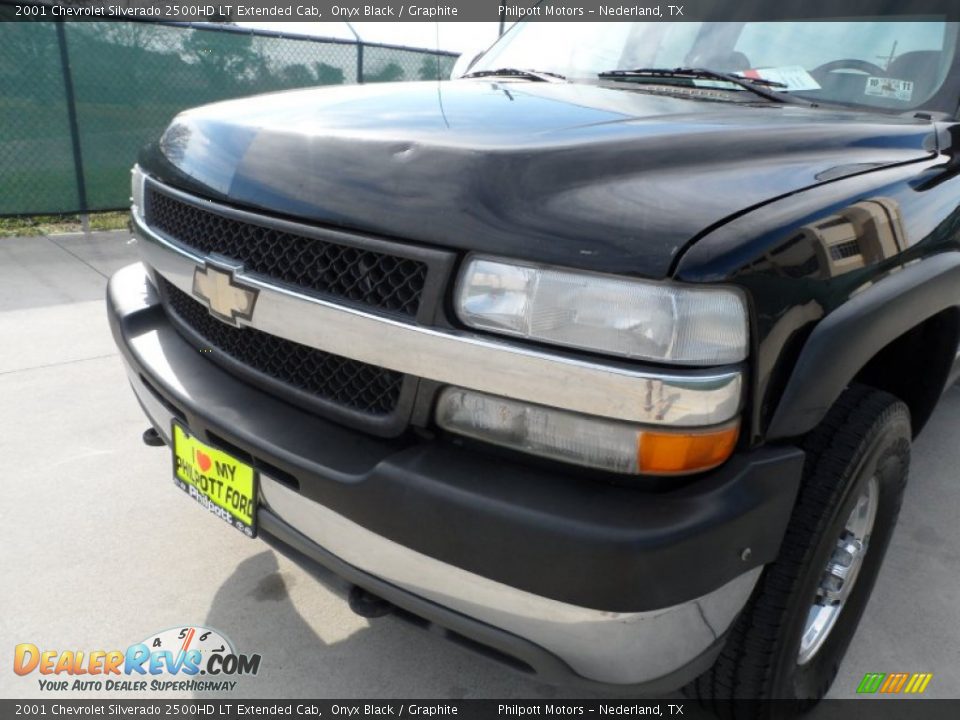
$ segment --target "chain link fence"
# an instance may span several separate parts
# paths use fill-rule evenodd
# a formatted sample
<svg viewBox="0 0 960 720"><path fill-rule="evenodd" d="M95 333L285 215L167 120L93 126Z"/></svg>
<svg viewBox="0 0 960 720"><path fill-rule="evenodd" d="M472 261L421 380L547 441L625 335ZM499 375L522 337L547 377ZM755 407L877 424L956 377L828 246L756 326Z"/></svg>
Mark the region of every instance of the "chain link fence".
<svg viewBox="0 0 960 720"><path fill-rule="evenodd" d="M141 146L157 138L178 111L200 104L259 93L312 86L448 78L457 54L342 40L295 37L229 26L111 21L67 23L39 22L0 22L0 215L55 214L121 209L128 205L129 171Z"/></svg>

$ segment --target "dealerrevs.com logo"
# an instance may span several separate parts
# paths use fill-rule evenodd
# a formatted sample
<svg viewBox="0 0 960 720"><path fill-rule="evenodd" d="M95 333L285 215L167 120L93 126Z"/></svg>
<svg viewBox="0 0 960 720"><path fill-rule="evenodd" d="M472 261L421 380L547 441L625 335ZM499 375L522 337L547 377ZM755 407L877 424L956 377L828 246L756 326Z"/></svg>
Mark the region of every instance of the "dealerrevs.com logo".
<svg viewBox="0 0 960 720"><path fill-rule="evenodd" d="M37 675L39 689L45 691L101 691L114 692L139 691L233 691L237 685L236 676L257 675L262 657L258 654L240 654L225 636L213 629L200 626L186 626L162 631L129 646L124 650L69 650L43 649L32 643L22 643L15 646L13 668L18 676Z"/></svg>

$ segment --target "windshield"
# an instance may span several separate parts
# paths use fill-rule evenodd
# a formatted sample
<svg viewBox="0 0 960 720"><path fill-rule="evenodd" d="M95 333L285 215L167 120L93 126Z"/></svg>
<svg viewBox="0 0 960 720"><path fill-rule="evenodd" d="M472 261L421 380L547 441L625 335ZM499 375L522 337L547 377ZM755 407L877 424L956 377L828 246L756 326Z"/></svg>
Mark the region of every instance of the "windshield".
<svg viewBox="0 0 960 720"><path fill-rule="evenodd" d="M922 106L941 89L953 65L959 23L936 21L863 21L848 22L608 22L586 23L558 22L520 22L469 69L475 71L509 67L554 72L573 80L595 81L599 72L640 68L703 68L778 82L780 88L810 100L905 112Z"/></svg>

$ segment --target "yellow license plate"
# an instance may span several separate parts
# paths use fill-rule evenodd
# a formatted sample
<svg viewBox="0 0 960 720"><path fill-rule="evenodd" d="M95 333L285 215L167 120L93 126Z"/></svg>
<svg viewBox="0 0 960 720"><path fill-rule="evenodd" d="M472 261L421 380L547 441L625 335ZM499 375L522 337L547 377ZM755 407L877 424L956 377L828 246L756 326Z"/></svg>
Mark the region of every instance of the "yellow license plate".
<svg viewBox="0 0 960 720"><path fill-rule="evenodd" d="M174 478L177 486L212 514L235 527L249 537L256 536L257 474L254 468L241 462L227 453L202 443L176 422L172 422Z"/></svg>

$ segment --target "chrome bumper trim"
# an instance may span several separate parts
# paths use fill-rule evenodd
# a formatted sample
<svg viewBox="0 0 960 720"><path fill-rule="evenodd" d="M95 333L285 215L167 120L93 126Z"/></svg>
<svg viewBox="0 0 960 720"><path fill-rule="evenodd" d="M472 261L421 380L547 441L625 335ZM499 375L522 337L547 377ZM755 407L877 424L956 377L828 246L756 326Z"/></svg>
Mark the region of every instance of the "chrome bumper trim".
<svg viewBox="0 0 960 720"><path fill-rule="evenodd" d="M618 613L581 607L546 598L496 582L429 557L376 534L266 476L261 476L261 500L276 516L343 561L414 594L532 642L560 658L582 677L605 683L630 684L654 681L694 661L722 636L747 601L763 567L757 567L707 595L687 603L650 612Z"/></svg>
<svg viewBox="0 0 960 720"><path fill-rule="evenodd" d="M623 365L603 364L540 351L476 335L428 328L342 306L267 281L238 267L234 273L235 279L259 292L252 320L239 320L239 324L341 356L423 378L542 405L636 423L685 427L704 427L729 421L740 411L742 375L738 369L719 371L691 371L683 374L646 371ZM203 267L206 260L147 227L135 207L133 218L141 237L140 249L144 262L182 291L192 295L195 269Z"/></svg>
<svg viewBox="0 0 960 720"><path fill-rule="evenodd" d="M696 660L725 633L752 593L762 567L746 572L711 593L686 603L649 612L624 613L581 607L542 597L486 578L432 558L383 537L296 492L261 473L260 502L291 527L348 564L415 595L515 635L549 651L586 679L622 685L655 681ZM173 415L128 366L129 382L154 425L167 437Z"/></svg>

